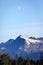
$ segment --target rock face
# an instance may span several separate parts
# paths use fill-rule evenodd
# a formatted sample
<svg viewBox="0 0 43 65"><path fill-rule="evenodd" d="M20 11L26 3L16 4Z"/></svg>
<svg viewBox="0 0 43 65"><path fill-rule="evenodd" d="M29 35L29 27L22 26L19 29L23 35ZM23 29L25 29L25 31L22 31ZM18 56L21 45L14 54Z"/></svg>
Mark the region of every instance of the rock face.
<svg viewBox="0 0 43 65"><path fill-rule="evenodd" d="M31 59L36 60L40 59L40 52L43 51L43 38L41 39L42 38L38 38L36 39L35 37L35 39L31 37L29 38L25 38L27 37L21 35L19 36L15 39L16 40L12 39L8 40L7 42L3 43L0 44L0 50L4 52L5 53L9 54L13 60L15 57L17 53L18 56L22 56L23 58L24 59L25 59L29 57Z"/></svg>

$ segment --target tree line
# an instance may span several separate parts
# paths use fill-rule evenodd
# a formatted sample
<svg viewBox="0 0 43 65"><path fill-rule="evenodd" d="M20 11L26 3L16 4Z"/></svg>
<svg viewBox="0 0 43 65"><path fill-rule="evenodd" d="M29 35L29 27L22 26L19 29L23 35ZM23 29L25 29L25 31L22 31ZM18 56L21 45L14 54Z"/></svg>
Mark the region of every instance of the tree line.
<svg viewBox="0 0 43 65"><path fill-rule="evenodd" d="M40 60L35 61L31 60L28 58L25 60L21 58L23 57L18 57L17 54L15 60L11 60L9 55L8 54L4 54L0 56L0 65L43 65L43 52L41 52L40 56Z"/></svg>

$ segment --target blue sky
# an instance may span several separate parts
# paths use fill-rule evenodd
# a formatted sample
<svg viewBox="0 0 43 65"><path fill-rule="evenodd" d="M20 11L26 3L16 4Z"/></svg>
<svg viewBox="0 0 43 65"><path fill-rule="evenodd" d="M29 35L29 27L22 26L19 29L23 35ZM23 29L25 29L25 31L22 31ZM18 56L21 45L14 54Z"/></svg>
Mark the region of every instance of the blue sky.
<svg viewBox="0 0 43 65"><path fill-rule="evenodd" d="M6 41L11 38L15 39L17 36L22 35L29 37L32 36L39 37L43 37L43 0L0 0L0 42L5 41Z"/></svg>

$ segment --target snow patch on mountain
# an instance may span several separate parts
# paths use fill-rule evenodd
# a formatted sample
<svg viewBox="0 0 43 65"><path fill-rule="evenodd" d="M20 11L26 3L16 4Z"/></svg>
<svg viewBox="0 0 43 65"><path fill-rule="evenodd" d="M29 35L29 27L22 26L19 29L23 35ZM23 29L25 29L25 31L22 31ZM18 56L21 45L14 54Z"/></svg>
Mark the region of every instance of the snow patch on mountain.
<svg viewBox="0 0 43 65"><path fill-rule="evenodd" d="M1 50L5 50L6 48L5 47L1 47Z"/></svg>

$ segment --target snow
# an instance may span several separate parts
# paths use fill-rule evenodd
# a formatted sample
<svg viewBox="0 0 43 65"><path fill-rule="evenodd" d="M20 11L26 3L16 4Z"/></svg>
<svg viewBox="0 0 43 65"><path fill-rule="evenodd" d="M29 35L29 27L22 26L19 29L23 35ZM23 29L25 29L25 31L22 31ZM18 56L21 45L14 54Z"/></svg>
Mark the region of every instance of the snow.
<svg viewBox="0 0 43 65"><path fill-rule="evenodd" d="M7 48L3 47L2 46L1 50L5 50Z"/></svg>
<svg viewBox="0 0 43 65"><path fill-rule="evenodd" d="M40 43L42 41L38 40L30 39L28 40L32 43Z"/></svg>
<svg viewBox="0 0 43 65"><path fill-rule="evenodd" d="M28 45L31 43L41 43L41 41L40 40L30 39L24 36L20 35L20 38L25 39L25 41L27 44Z"/></svg>

